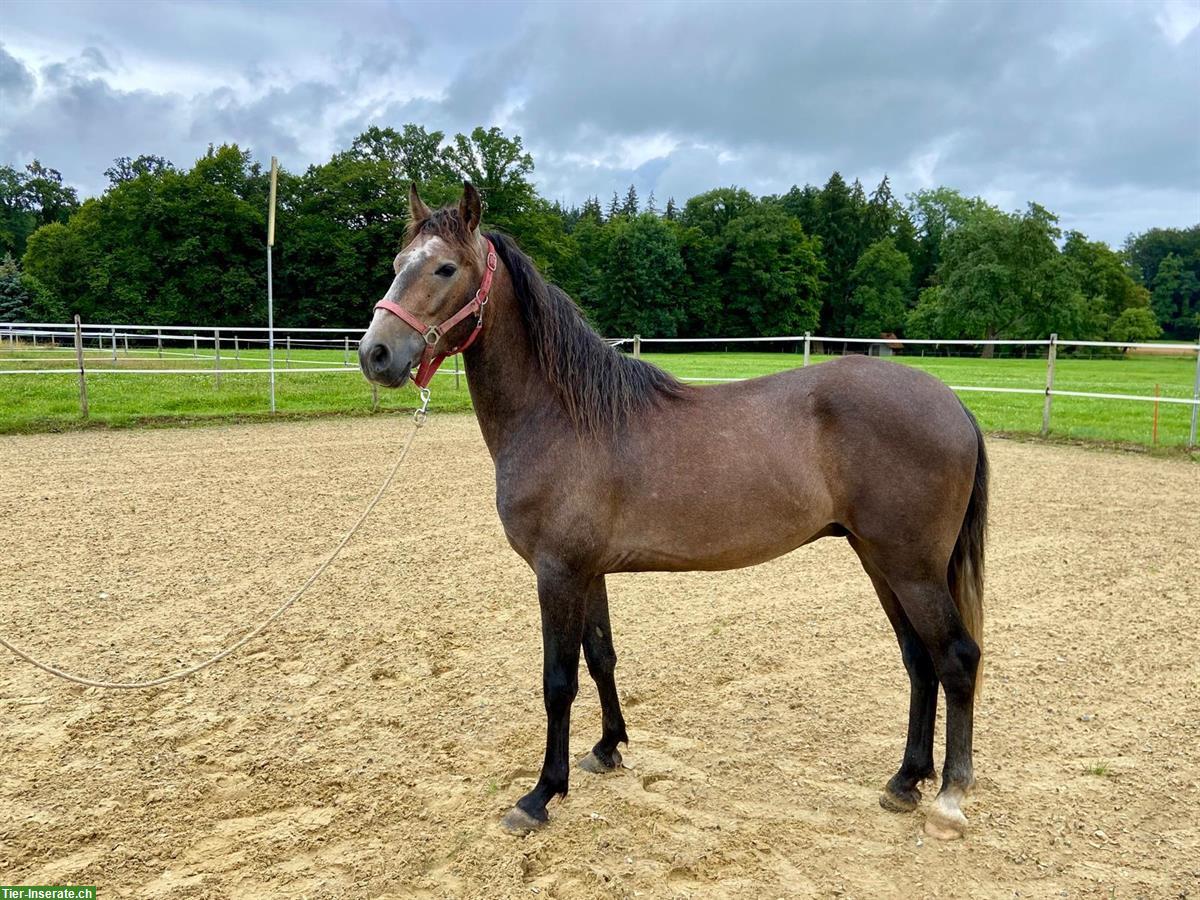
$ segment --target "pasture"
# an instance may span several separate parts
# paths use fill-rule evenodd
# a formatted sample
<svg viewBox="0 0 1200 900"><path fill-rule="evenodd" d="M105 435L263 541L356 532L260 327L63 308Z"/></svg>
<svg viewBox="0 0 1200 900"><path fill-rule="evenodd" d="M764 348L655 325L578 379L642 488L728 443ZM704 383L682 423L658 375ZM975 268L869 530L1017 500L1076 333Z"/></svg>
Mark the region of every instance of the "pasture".
<svg viewBox="0 0 1200 900"><path fill-rule="evenodd" d="M114 426L137 424L263 418L268 415L267 375L222 373L218 389L213 375L115 375L112 369L213 367L212 348L202 349L195 359L185 350L161 358L152 350L119 351L115 365L107 352L88 351L90 422ZM62 353L49 362L43 349L35 362L33 348L0 348L0 370L62 367L64 375L0 375L0 434L79 428L78 384L72 354ZM1194 356L1140 356L1121 358L1060 354L1056 371L1056 389L1153 396L1157 385L1162 397L1191 398L1196 365ZM325 414L366 414L374 409L370 388L358 374L335 371L356 356L342 350L292 349L290 366L318 371L281 371L278 375L278 408L283 416L302 417ZM1153 403L1060 397L1054 397L1051 436L1063 440L1153 446ZM922 368L952 385L1039 389L1045 388L1045 359L897 356L893 361ZM682 378L749 378L801 365L799 354L772 352L643 353L643 357ZM963 397L986 431L1036 435L1041 429L1042 396L964 391ZM1187 442L1191 412L1187 405L1163 403L1158 407L1158 446L1181 449ZM434 382L434 409L457 412L471 408L465 380L439 374ZM227 346L223 348L222 368L264 368L266 351L241 349L237 360ZM382 411L414 407L416 393L407 387L399 392L380 392L377 404ZM831 357L813 355L813 364ZM282 350L276 364L284 367ZM442 371L452 371L453 359Z"/></svg>
<svg viewBox="0 0 1200 900"><path fill-rule="evenodd" d="M395 486L328 576L263 639L217 667L164 690L121 694L72 687L9 660L0 672L0 882L98 884L104 897L639 897L1185 896L1199 891L1200 701L1195 690L1200 649L1200 469L1185 461L994 439L984 684L976 720L976 785L966 841L941 844L922 837L922 816L884 813L875 798L898 762L909 692L892 632L846 542L829 538L762 566L735 572L610 576L620 689L631 733L624 768L604 777L573 771L570 794L551 808L551 826L520 840L501 833L498 818L534 781L544 738L537 601L531 571L508 547L494 509L492 464L471 416L434 415ZM407 422L377 417L206 428L15 435L0 441L0 505L8 548L0 575L0 628L69 671L110 678L154 675L215 651L258 621L325 556L377 486ZM582 757L600 732L595 688L583 677L573 719L571 753ZM95 377L132 416L154 377ZM156 396L164 415L193 415L216 394L209 382L189 407L163 378ZM1095 370L1163 377L1162 360L1114 360ZM355 375L322 378L361 405L370 392ZM671 357L670 364L729 373L731 359ZM10 385L58 376L4 377L5 428L16 430ZM1014 420L968 398L990 430ZM754 354L735 362L744 373L773 362ZM1013 398L1031 407L1029 423L1040 421L1040 398ZM441 378L435 405L444 410L452 393Z"/></svg>

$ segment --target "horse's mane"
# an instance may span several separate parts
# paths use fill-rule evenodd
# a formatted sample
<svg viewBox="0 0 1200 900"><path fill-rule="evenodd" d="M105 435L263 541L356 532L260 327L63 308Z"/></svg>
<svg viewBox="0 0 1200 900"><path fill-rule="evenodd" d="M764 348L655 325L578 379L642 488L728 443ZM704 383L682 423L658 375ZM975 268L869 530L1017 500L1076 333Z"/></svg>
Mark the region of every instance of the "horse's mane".
<svg viewBox="0 0 1200 900"><path fill-rule="evenodd" d="M576 428L593 435L615 432L629 421L632 415L660 401L682 395L687 388L674 377L652 365L620 353L606 343L587 322L578 306L563 290L547 281L511 237L495 231L487 233L508 273L538 365ZM420 233L435 234L449 241L467 244L467 234L457 209L449 207L435 211L427 219L409 226L409 239Z"/></svg>

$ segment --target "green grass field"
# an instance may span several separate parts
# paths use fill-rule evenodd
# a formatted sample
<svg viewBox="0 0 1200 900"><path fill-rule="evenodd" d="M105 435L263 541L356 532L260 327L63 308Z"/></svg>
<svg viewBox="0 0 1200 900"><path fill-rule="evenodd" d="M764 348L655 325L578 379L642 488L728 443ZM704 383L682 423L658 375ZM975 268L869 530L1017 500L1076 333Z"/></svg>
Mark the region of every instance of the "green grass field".
<svg viewBox="0 0 1200 900"><path fill-rule="evenodd" d="M79 415L78 383L72 353L20 346L0 348L0 370L63 367L63 374L0 375L0 433L60 430L97 425L179 424L269 417L267 374L230 374L229 368L263 368L266 362L264 350L222 351L220 387L212 374L170 375L115 374L114 369L213 367L212 349L202 349L194 360L190 349L170 352L160 360L155 350L119 351L115 366L110 353L90 349L87 361L90 420L84 424ZM1076 358L1060 354L1056 370L1057 389L1153 396L1157 384L1163 397L1191 397L1196 362L1193 357ZM1052 438L1151 446L1154 404L1060 397L1053 398ZM282 369L277 375L277 406L282 417L372 413L372 390L358 373L334 371L299 372ZM982 359L931 357L893 357L894 362L921 368L952 385L1043 389L1046 367L1044 359ZM683 378L745 378L799 366L799 354L760 352L704 352L700 353L646 353L644 358ZM962 396L987 431L1036 434L1041 430L1042 396L962 392ZM1163 403L1158 408L1158 446L1181 449L1187 442L1190 420L1189 406ZM434 381L434 410L461 411L471 408L465 379L441 374ZM292 368L335 369L343 364L342 350L291 350ZM379 391L378 411L411 410L417 401L414 390ZM814 365L829 357L812 357ZM281 352L276 365L285 366ZM442 368L452 371L452 360Z"/></svg>

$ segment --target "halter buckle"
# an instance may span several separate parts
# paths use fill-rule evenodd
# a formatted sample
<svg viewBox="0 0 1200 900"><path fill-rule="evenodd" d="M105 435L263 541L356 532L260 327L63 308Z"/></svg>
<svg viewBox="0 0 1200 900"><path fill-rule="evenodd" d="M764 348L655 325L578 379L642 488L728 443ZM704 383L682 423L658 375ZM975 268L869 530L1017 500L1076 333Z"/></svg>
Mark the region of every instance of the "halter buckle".
<svg viewBox="0 0 1200 900"><path fill-rule="evenodd" d="M442 336L438 326L430 326L423 334L423 338L427 346L431 348L435 346Z"/></svg>

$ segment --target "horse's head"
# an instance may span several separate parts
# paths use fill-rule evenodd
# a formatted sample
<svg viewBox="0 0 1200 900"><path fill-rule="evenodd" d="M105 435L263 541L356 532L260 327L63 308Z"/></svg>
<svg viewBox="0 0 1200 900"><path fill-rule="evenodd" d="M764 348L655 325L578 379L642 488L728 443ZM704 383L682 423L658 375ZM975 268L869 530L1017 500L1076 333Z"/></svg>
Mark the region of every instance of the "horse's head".
<svg viewBox="0 0 1200 900"><path fill-rule="evenodd" d="M360 367L367 378L381 386L401 387L424 356L454 352L468 341L480 320L481 308L451 323L460 311L469 310L487 272L487 245L480 233L481 197L472 185L464 182L464 193L457 207L449 206L433 211L419 197L415 183L410 187L410 220L405 244L393 261L395 276L389 289L374 311L371 323L359 344Z"/></svg>

